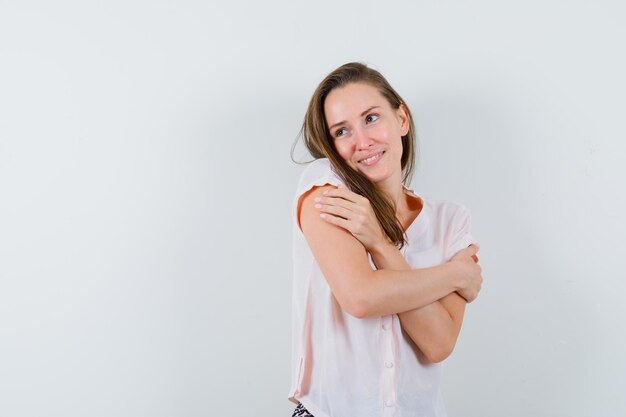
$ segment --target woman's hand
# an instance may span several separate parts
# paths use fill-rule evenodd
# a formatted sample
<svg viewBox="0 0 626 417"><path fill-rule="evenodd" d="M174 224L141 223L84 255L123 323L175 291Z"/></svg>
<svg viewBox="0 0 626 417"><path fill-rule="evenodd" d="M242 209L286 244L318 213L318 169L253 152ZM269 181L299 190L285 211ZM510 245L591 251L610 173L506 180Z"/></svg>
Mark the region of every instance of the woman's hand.
<svg viewBox="0 0 626 417"><path fill-rule="evenodd" d="M456 291L469 303L477 297L482 285L483 280L482 275L482 269L478 263L478 258L476 255L479 249L479 245L473 244L459 251L451 258L450 263L454 263L461 267L462 288Z"/></svg>
<svg viewBox="0 0 626 417"><path fill-rule="evenodd" d="M368 199L349 190L342 185L334 189L326 191L323 197L317 197L315 206L321 213L321 217L328 222L344 228L360 241L365 247L370 252L389 242L378 221Z"/></svg>

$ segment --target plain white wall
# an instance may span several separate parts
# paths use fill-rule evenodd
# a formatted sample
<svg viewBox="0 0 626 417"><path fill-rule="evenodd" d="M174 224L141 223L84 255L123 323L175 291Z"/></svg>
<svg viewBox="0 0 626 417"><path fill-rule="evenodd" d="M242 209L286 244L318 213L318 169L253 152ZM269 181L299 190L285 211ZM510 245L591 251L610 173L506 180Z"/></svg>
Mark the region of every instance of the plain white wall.
<svg viewBox="0 0 626 417"><path fill-rule="evenodd" d="M456 351L446 362L444 392L450 417L617 416L626 415L626 339L624 335L626 168L624 20L626 9L619 1L340 1L205 2L207 1L0 2L0 416L206 416L291 415L294 406L286 400L290 381L291 201L301 167L292 163L289 154L313 89L326 73L348 61L359 60L377 67L406 99L417 119L421 156L413 187L423 195L461 202L472 211L474 233L480 241L485 284L479 300L470 305Z"/></svg>

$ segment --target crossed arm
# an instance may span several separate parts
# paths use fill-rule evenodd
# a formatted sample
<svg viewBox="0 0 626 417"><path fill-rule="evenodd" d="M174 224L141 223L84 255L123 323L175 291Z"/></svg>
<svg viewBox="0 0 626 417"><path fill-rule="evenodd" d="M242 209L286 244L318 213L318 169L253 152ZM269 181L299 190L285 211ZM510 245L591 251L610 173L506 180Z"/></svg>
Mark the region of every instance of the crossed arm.
<svg viewBox="0 0 626 417"><path fill-rule="evenodd" d="M469 287L476 284L463 279L468 271L461 262L449 262L433 268L412 269L395 246L390 243L368 249L347 230L320 218L319 211L313 208L315 197L321 197L324 190L331 190L335 187L326 186L315 188L301 198L300 219L304 235L335 297L344 310L357 317L363 317L398 313L403 328L430 361L439 362L449 356L455 345L462 323L466 301L457 291L466 296ZM367 259L368 250L379 270L372 270Z"/></svg>
<svg viewBox="0 0 626 417"><path fill-rule="evenodd" d="M460 331L464 315L466 301L457 292L453 292L423 307L404 312L398 314L403 330L407 333L430 362L441 362L449 356L453 350ZM410 270L410 266L397 248L390 243L377 250L370 251L373 261L379 269Z"/></svg>

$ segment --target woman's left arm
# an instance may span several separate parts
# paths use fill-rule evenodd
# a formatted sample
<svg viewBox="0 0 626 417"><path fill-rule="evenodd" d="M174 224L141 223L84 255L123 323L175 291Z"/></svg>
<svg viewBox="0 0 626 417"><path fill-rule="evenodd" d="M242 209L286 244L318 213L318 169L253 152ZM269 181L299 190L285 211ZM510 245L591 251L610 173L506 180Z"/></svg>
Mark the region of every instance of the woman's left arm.
<svg viewBox="0 0 626 417"><path fill-rule="evenodd" d="M423 307L398 314L403 330L409 335L430 362L441 362L451 354L458 338L463 320L466 302L458 293L454 292L441 299ZM399 250L391 242L385 242L382 246L369 249L373 261L379 269L405 270L412 269Z"/></svg>
<svg viewBox="0 0 626 417"><path fill-rule="evenodd" d="M327 221L347 229L366 247L378 269L407 270L412 269L400 252L383 234L367 199L352 192L343 187L334 190L320 200L317 207L323 214ZM440 362L449 356L453 350L461 328L466 304L466 300L457 293L453 292L445 297L421 308L408 311L398 314L403 329L431 362ZM337 198L344 200L340 202Z"/></svg>

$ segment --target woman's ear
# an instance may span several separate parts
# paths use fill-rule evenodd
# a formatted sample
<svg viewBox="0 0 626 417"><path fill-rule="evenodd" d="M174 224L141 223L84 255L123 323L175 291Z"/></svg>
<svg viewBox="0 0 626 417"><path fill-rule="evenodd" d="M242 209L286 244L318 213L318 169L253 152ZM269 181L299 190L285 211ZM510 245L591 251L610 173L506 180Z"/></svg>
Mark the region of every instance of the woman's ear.
<svg viewBox="0 0 626 417"><path fill-rule="evenodd" d="M409 124L408 113L404 104L402 102L399 107L396 111L400 122L401 132L401 136L404 136L408 134L409 128Z"/></svg>

